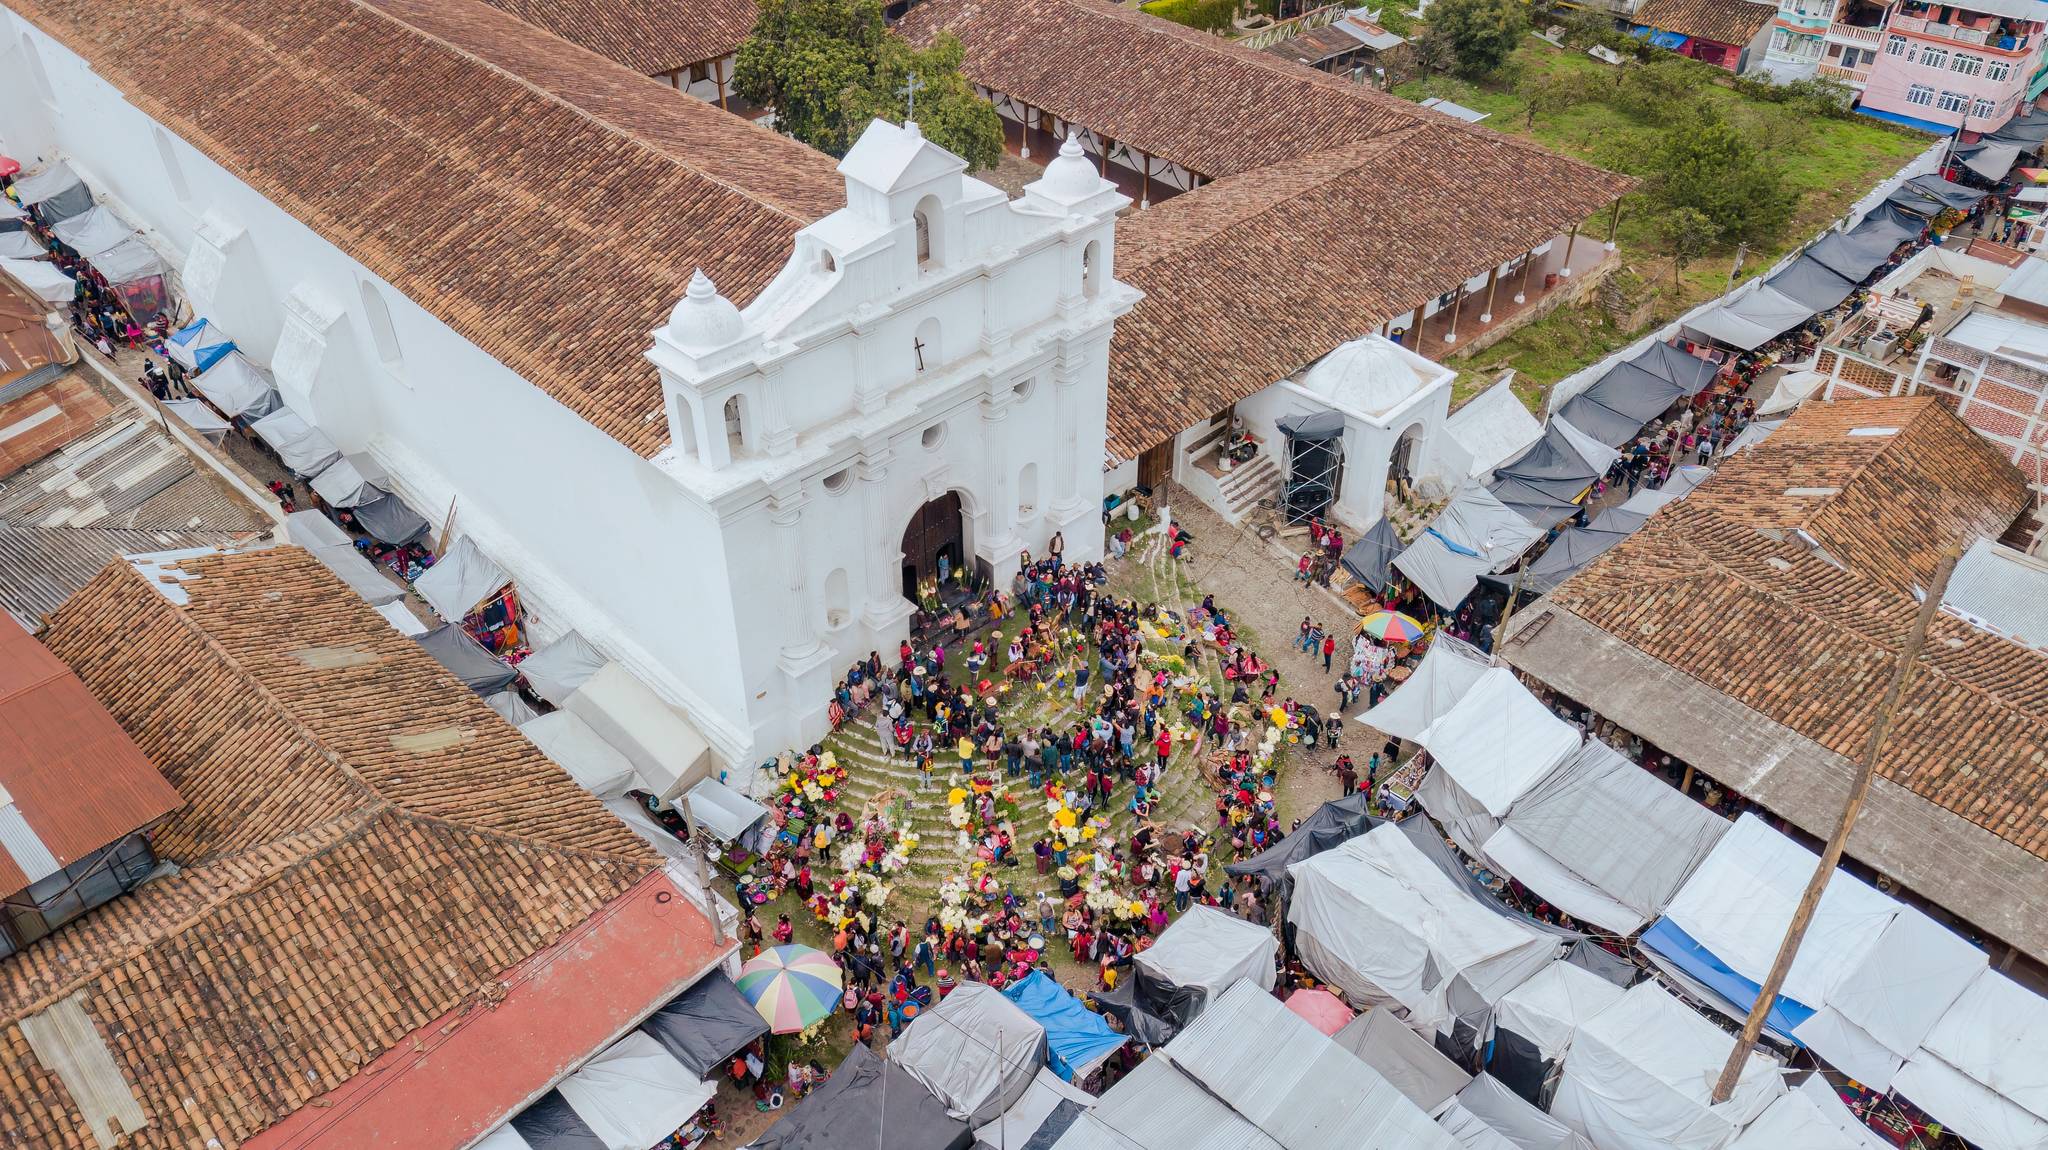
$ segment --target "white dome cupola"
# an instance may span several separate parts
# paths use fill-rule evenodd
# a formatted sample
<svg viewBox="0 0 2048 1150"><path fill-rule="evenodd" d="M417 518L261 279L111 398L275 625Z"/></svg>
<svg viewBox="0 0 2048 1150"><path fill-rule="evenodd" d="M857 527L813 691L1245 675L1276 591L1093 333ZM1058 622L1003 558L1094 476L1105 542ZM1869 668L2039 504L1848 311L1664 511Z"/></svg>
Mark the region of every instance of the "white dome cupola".
<svg viewBox="0 0 2048 1150"><path fill-rule="evenodd" d="M1301 386L1335 406L1371 416L1384 415L1420 392L1429 382L1396 344L1375 335L1344 343L1313 366L1301 379Z"/></svg>
<svg viewBox="0 0 2048 1150"><path fill-rule="evenodd" d="M699 268L693 274L684 296L672 311L665 329L666 337L680 349L699 354L724 348L742 339L746 333L746 323L738 308L719 293L710 278Z"/></svg>

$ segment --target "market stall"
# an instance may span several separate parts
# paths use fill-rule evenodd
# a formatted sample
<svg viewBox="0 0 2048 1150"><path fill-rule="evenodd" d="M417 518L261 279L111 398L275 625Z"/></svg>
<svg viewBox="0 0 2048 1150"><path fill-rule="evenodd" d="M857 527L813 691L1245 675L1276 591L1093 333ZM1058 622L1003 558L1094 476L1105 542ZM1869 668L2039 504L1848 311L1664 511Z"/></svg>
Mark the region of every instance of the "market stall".
<svg viewBox="0 0 2048 1150"><path fill-rule="evenodd" d="M1044 1029L1050 1068L1060 1079L1071 1082L1084 1080L1128 1041L1128 1036L1112 1029L1100 1015L1088 1010L1079 999L1041 972L1037 971L1003 989L1004 996Z"/></svg>
<svg viewBox="0 0 2048 1150"><path fill-rule="evenodd" d="M654 797L671 801L715 769L709 743L689 720L624 667L615 663L608 663L569 696L563 708L577 715L632 763L637 777Z"/></svg>
<svg viewBox="0 0 2048 1150"><path fill-rule="evenodd" d="M1473 590L1481 574L1502 572L1515 563L1526 550L1545 535L1545 528L1535 525L1487 489L1469 484L1460 488L1427 529L1393 560L1393 566L1427 595L1440 609L1455 610Z"/></svg>
<svg viewBox="0 0 2048 1150"><path fill-rule="evenodd" d="M104 206L97 206L56 224L50 229L56 239L70 248L80 257L90 261L96 256L135 237L137 233Z"/></svg>
<svg viewBox="0 0 2048 1150"><path fill-rule="evenodd" d="M414 638L417 643L473 691L480 695L488 695L507 688L517 680L518 672L492 656L467 635L459 626L445 624Z"/></svg>
<svg viewBox="0 0 2048 1150"><path fill-rule="evenodd" d="M982 983L965 982L915 1018L890 1047L887 1057L921 1082L946 1104L948 1113L977 1129L998 1120L1025 1092L1036 1073L1045 1063L1046 1037L1044 1028L997 990Z"/></svg>
<svg viewBox="0 0 2048 1150"><path fill-rule="evenodd" d="M1438 1122L1468 1150L1595 1150L1592 1144L1568 1126L1519 1097L1488 1074L1480 1074L1458 1094L1438 1117Z"/></svg>
<svg viewBox="0 0 2048 1150"><path fill-rule="evenodd" d="M1271 930L1207 905L1193 905L1172 923L1151 946L1134 957L1134 979L1155 987L1155 1001L1173 1003L1168 1015L1183 1028L1197 1016L1208 999L1243 978L1268 991L1277 981L1274 959L1279 946Z"/></svg>
<svg viewBox="0 0 2048 1150"><path fill-rule="evenodd" d="M603 799L619 797L637 784L632 763L577 715L563 710L556 710L519 724L519 730L552 761L564 769L582 789Z"/></svg>
<svg viewBox="0 0 2048 1150"><path fill-rule="evenodd" d="M275 452L288 469L300 479L312 478L341 457L341 451L327 436L288 407L281 407L249 424L252 432Z"/></svg>
<svg viewBox="0 0 2048 1150"><path fill-rule="evenodd" d="M15 194L43 226L50 227L91 210L94 205L91 191L66 162L58 161L33 174L16 178L13 186Z"/></svg>
<svg viewBox="0 0 2048 1150"><path fill-rule="evenodd" d="M1473 1078L1449 1060L1431 1043L1395 1017L1393 1009L1383 1005L1358 1016L1333 1036L1335 1042L1359 1057L1417 1107L1434 1118Z"/></svg>
<svg viewBox="0 0 2048 1150"><path fill-rule="evenodd" d="M687 1070L701 1078L711 1078L726 1067L736 1054L769 1031L768 1025L722 970L712 970L641 1023L638 1029L654 1039Z"/></svg>
<svg viewBox="0 0 2048 1150"><path fill-rule="evenodd" d="M288 414L269 374L226 344L221 355L201 359L210 365L190 380L192 388L226 418L252 424L280 412ZM290 416L298 429L310 430L295 416Z"/></svg>
<svg viewBox="0 0 2048 1150"><path fill-rule="evenodd" d="M575 631L571 630L537 649L520 663L520 669L528 684L540 697L558 706L563 705L571 694L610 660Z"/></svg>
<svg viewBox="0 0 2048 1150"><path fill-rule="evenodd" d="M388 483L386 473L366 454L345 454L311 479L312 489L328 506L339 508L354 508L383 497L388 493L382 485Z"/></svg>
<svg viewBox="0 0 2048 1150"><path fill-rule="evenodd" d="M286 540L304 549L373 607L394 603L403 597L403 589L383 576L365 559L345 532L318 511L302 511L286 515Z"/></svg>
<svg viewBox="0 0 2048 1150"><path fill-rule="evenodd" d="M1477 857L1515 800L1581 746L1577 729L1557 718L1507 668L1486 669L1463 697L1416 738L1433 760L1418 797L1469 856Z"/></svg>
<svg viewBox="0 0 2048 1150"><path fill-rule="evenodd" d="M743 1150L967 1150L974 1142L967 1123L948 1114L946 1104L904 1068L873 1053L865 1044L856 1044L825 1084L785 1111L780 1119Z"/></svg>
<svg viewBox="0 0 2048 1150"><path fill-rule="evenodd" d="M355 522L374 538L387 545L397 547L411 545L422 539L430 529L430 524L395 495L388 494L350 509Z"/></svg>
<svg viewBox="0 0 2048 1150"><path fill-rule="evenodd" d="M168 357L190 372L201 373L208 371L222 358L235 349L232 339L204 317L171 334L165 342Z"/></svg>
<svg viewBox="0 0 2048 1150"><path fill-rule="evenodd" d="M1578 1029L1620 999L1625 989L1563 958L1547 965L1521 985L1508 992L1495 1005L1495 1028L1486 1068L1499 1081L1528 1102L1540 1105L1549 1099L1555 1076Z"/></svg>
<svg viewBox="0 0 2048 1150"><path fill-rule="evenodd" d="M42 259L27 260L0 258L0 273L4 273L46 303L55 305L68 304L76 296L77 286L75 280L50 262Z"/></svg>

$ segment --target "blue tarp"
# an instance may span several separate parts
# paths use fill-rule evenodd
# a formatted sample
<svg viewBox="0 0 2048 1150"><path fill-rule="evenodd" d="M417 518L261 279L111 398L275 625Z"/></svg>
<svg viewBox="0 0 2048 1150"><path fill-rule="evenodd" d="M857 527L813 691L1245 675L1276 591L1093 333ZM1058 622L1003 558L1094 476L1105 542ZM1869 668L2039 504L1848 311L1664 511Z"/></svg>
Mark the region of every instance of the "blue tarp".
<svg viewBox="0 0 2048 1150"><path fill-rule="evenodd" d="M1074 1081L1076 1068L1089 1068L1125 1044L1129 1037L1112 1029L1103 1017L1091 1011L1080 1001L1042 973L1035 971L1024 979L1003 989L1002 994L1045 1029L1050 1065L1062 1080Z"/></svg>
<svg viewBox="0 0 2048 1150"><path fill-rule="evenodd" d="M1649 43L1653 46L1675 51L1686 45L1689 37L1678 33L1653 29L1646 26L1639 25L1632 28L1630 35L1637 38L1648 37Z"/></svg>
<svg viewBox="0 0 2048 1150"><path fill-rule="evenodd" d="M182 357L173 352L173 358L192 361L185 365L195 373L203 373L231 351L235 350L235 344L206 319L202 318L170 335L167 342L185 353Z"/></svg>
<svg viewBox="0 0 2048 1150"><path fill-rule="evenodd" d="M1655 952L1658 957L1729 1002L1738 1011L1746 1012L1753 1006L1761 987L1756 983L1734 971L1667 917L1661 918L1641 935L1640 944ZM1790 1037L1794 1029L1812 1016L1816 1010L1780 994L1766 1017L1766 1024L1781 1036Z"/></svg>
<svg viewBox="0 0 2048 1150"><path fill-rule="evenodd" d="M1913 128L1938 135L1952 135L1958 130L1954 123L1944 123L1876 109L1860 103L1855 109L1858 113L1872 118Z"/></svg>

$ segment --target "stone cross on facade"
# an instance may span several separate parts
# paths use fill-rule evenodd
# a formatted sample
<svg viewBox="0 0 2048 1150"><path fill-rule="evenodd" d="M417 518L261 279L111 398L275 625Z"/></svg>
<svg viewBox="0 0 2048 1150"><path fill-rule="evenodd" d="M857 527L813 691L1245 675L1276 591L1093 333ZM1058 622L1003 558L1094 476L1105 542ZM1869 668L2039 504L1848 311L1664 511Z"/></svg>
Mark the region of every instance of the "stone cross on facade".
<svg viewBox="0 0 2048 1150"><path fill-rule="evenodd" d="M915 97L918 92L924 90L925 85L920 76L914 72L908 76L905 84L898 90L898 94L906 97L907 103L906 121L915 122Z"/></svg>

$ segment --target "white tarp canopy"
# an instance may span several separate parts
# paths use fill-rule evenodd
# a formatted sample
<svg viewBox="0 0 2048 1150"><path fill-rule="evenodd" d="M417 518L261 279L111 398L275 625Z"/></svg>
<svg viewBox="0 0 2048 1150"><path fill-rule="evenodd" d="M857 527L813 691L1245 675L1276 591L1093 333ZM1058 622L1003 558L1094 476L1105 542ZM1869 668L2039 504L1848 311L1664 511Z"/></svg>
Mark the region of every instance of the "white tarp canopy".
<svg viewBox="0 0 2048 1150"><path fill-rule="evenodd" d="M376 606L378 611L400 633L409 637L427 634L428 629L405 605L402 601L396 600Z"/></svg>
<svg viewBox="0 0 2048 1150"><path fill-rule="evenodd" d="M470 1150L533 1150L530 1144L508 1123L490 1132Z"/></svg>
<svg viewBox="0 0 2048 1150"><path fill-rule="evenodd" d="M1852 1113L1818 1073L1778 1099L1731 1144L1730 1150L1891 1150L1890 1144L1879 1139Z"/></svg>
<svg viewBox="0 0 2048 1150"><path fill-rule="evenodd" d="M976 1128L995 1122L1022 1097L1045 1062L1045 1029L998 991L982 983L965 982L916 1018L890 1046L888 1057L932 1091L946 1105L949 1113Z"/></svg>
<svg viewBox="0 0 2048 1150"><path fill-rule="evenodd" d="M468 536L464 536L438 558L432 566L414 581L414 588L442 618L450 622L459 622L485 600L498 592L511 582L510 576L479 549Z"/></svg>
<svg viewBox="0 0 2048 1150"><path fill-rule="evenodd" d="M999 1121L978 1131L979 1145L1022 1150L1062 1105L1070 1103L1084 1111L1095 1106L1096 1097L1062 1080L1049 1067L1037 1070L1024 1094L1005 1111Z"/></svg>
<svg viewBox="0 0 2048 1150"><path fill-rule="evenodd" d="M1816 313L1815 309L1758 281L1756 288L1706 312L1684 321L1684 325L1698 333L1741 350L1753 350L1811 318Z"/></svg>
<svg viewBox="0 0 2048 1150"><path fill-rule="evenodd" d="M1472 687L1491 665L1485 656L1467 644L1439 632L1411 677L1382 699L1378 705L1356 715L1356 720L1392 737L1416 741L1431 724L1449 711Z"/></svg>
<svg viewBox="0 0 2048 1150"><path fill-rule="evenodd" d="M1473 477L1488 475L1503 462L1513 458L1541 439L1543 428L1512 389L1512 379L1503 379L1467 402L1447 418L1444 426L1450 437L1471 460L1464 474Z"/></svg>
<svg viewBox="0 0 2048 1150"><path fill-rule="evenodd" d="M233 426L230 422L222 418L211 408L198 399L175 399L161 401L161 405L184 424L193 430L207 436L218 443Z"/></svg>
<svg viewBox="0 0 2048 1150"><path fill-rule="evenodd" d="M655 1039L641 1030L633 1030L561 1082L557 1089L582 1121L612 1150L645 1150L674 1132L716 1094L716 1085L700 1080Z"/></svg>
<svg viewBox="0 0 2048 1150"><path fill-rule="evenodd" d="M1133 960L1140 969L1175 986L1199 988L1212 997L1242 978L1270 991L1277 981L1274 960L1279 945L1273 931L1212 907L1197 904L1190 907L1163 932L1153 946L1137 954Z"/></svg>
<svg viewBox="0 0 2048 1150"><path fill-rule="evenodd" d="M601 798L612 798L623 794L636 782L632 763L618 750L608 743L582 719L571 712L558 710L524 722L517 728L547 757L565 770L581 788Z"/></svg>
<svg viewBox="0 0 2048 1150"><path fill-rule="evenodd" d="M1495 1026L1500 1029L1509 1030L1533 1042L1544 1061L1554 1061L1567 1053L1576 1030L1618 1001L1625 992L1615 984L1571 962L1554 960L1525 982L1507 993L1495 1005Z"/></svg>
<svg viewBox="0 0 2048 1150"><path fill-rule="evenodd" d="M321 471L311 482L312 488L327 505L339 508L352 508L386 495L385 489L379 485L387 480L385 474L367 455L345 455Z"/></svg>
<svg viewBox="0 0 2048 1150"><path fill-rule="evenodd" d="M539 716L539 712L524 700L515 689L507 688L485 696L484 702L510 725L516 727Z"/></svg>
<svg viewBox="0 0 2048 1150"><path fill-rule="evenodd" d="M520 663L520 669L530 687L543 698L558 706L564 705L571 694L609 661L606 657L576 631L571 630L533 653Z"/></svg>
<svg viewBox="0 0 2048 1150"><path fill-rule="evenodd" d="M22 203L32 206L59 195L84 183L65 161L58 161L35 173L18 177L13 187Z"/></svg>
<svg viewBox="0 0 2048 1150"><path fill-rule="evenodd" d="M1623 936L1632 935L1663 910L1728 829L1729 823L1597 740L1591 740L1528 789L1510 808L1499 831L1484 843L1484 855L1499 868L1574 917ZM1628 827L1628 834L1614 834L1616 827Z"/></svg>
<svg viewBox="0 0 2048 1150"><path fill-rule="evenodd" d="M1481 575L1505 571L1536 541L1544 536L1546 529L1534 525L1486 489L1470 483L1461 487L1425 532L1393 560L1393 565L1442 608L1455 609L1470 593Z"/></svg>
<svg viewBox="0 0 2048 1150"><path fill-rule="evenodd" d="M564 708L582 718L597 734L627 757L643 786L658 798L670 801L713 769L709 743L689 720L620 664L610 662L570 695Z"/></svg>
<svg viewBox="0 0 2048 1150"><path fill-rule="evenodd" d="M1733 971L1759 986L1769 971L1798 902L1818 860L1814 854L1748 813L1734 823L1668 906L1665 916ZM1845 871L1838 870L1830 879L1780 993L1817 1010L1861 963L1898 911L1898 904Z"/></svg>
<svg viewBox="0 0 2048 1150"><path fill-rule="evenodd" d="M1946 1013L1988 967L1986 954L1916 909L1904 905L1857 966L1833 989L1826 1004L1811 1018L1795 1027L1793 1035L1831 1064L1875 1090L1886 1090L1903 1061L1911 1057Z"/></svg>
<svg viewBox="0 0 2048 1150"><path fill-rule="evenodd" d="M1719 1150L1785 1091L1777 1062L1756 1050L1749 1051L1730 1099L1718 1105L1710 1103L1713 1087L1736 1039L1682 1003L1656 981L1646 981L1628 990L1619 1001L1578 1029L1550 1112L1605 1150Z"/></svg>
<svg viewBox="0 0 2048 1150"><path fill-rule="evenodd" d="M1621 452L1586 433L1559 416L1552 416L1552 423L1567 442L1589 466L1604 474L1616 462L1621 458Z"/></svg>
<svg viewBox="0 0 2048 1150"><path fill-rule="evenodd" d="M118 285L135 283L164 274L168 270L161 256L139 236L134 236L92 258L92 267L111 283Z"/></svg>
<svg viewBox="0 0 2048 1150"><path fill-rule="evenodd" d="M225 355L204 372L192 378L192 386L227 417L233 418L247 414L258 420L285 409L277 406L274 384L268 374L237 351ZM301 419L297 425L305 426Z"/></svg>
<svg viewBox="0 0 2048 1150"><path fill-rule="evenodd" d="M1997 971L1982 971L1952 1004L1893 1081L1893 1089L1970 1140L1988 1150L2048 1147L2048 1002Z"/></svg>
<svg viewBox="0 0 2048 1150"><path fill-rule="evenodd" d="M1518 1096L1491 1075L1481 1074L1462 1090L1438 1118L1439 1123L1468 1150L1593 1150L1592 1146L1577 1132Z"/></svg>
<svg viewBox="0 0 2048 1150"><path fill-rule="evenodd" d="M0 257L22 260L39 260L48 255L47 249L31 234L23 230L0 231ZM12 205L0 196L0 204ZM0 214L0 219L5 219L4 214Z"/></svg>
<svg viewBox="0 0 2048 1150"><path fill-rule="evenodd" d="M1053 1150L1287 1150L1165 1057L1152 1057L1144 1060L1113 1087L1053 1145Z"/></svg>
<svg viewBox="0 0 2048 1150"><path fill-rule="evenodd" d="M1419 741L1433 759L1432 771L1441 770L1490 814L1499 819L1522 793L1580 747L1578 730L1552 713L1506 667L1486 670L1458 702L1421 734Z"/></svg>
<svg viewBox="0 0 2048 1150"><path fill-rule="evenodd" d="M1485 1003L1492 1004L1558 954L1558 939L1480 905L1467 888L1454 882L1411 842L1398 825L1387 824L1287 868L1296 883L1288 918L1297 927L1296 946L1306 962L1323 980L1343 989L1353 1007L1364 1008L1390 1002L1407 1009L1409 1025L1426 1034L1449 1027L1453 1013L1449 997L1453 980L1462 982Z"/></svg>
<svg viewBox="0 0 2048 1150"><path fill-rule="evenodd" d="M202 317L174 334L165 342L168 357L190 371L197 371L200 358L216 358L219 353L214 350L222 346L232 346L232 339L209 320Z"/></svg>
<svg viewBox="0 0 2048 1150"><path fill-rule="evenodd" d="M1453 1063L1432 1044L1397 1018L1391 1008L1381 1006L1357 1016L1331 1037L1333 1041L1358 1056L1424 1112L1433 1116L1440 1113L1453 1097L1471 1083L1473 1077Z"/></svg>
<svg viewBox="0 0 2048 1150"><path fill-rule="evenodd" d="M73 299L76 293L75 281L48 261L39 259L26 260L0 259L0 270L47 303L67 303Z"/></svg>
<svg viewBox="0 0 2048 1150"><path fill-rule="evenodd" d="M695 825L708 831L721 841L746 843L752 836L752 832L770 812L768 808L713 777L699 783L688 792L687 799L689 810Z"/></svg>
<svg viewBox="0 0 2048 1150"><path fill-rule="evenodd" d="M1755 415L1763 417L1791 411L1824 386L1828 378L1814 370L1789 371L1780 377L1769 396L1757 409Z"/></svg>
<svg viewBox="0 0 2048 1150"><path fill-rule="evenodd" d="M303 548L371 605L380 607L403 598L402 588L383 576L356 548L348 534L316 510L293 512L285 518L286 540Z"/></svg>
<svg viewBox="0 0 2048 1150"><path fill-rule="evenodd" d="M249 425L254 433L273 449L292 472L302 478L314 477L341 457L341 451L326 435L289 408L284 406Z"/></svg>
<svg viewBox="0 0 2048 1150"><path fill-rule="evenodd" d="M28 213L13 201L4 196L0 196L0 221L24 219L28 217Z"/></svg>
<svg viewBox="0 0 2048 1150"><path fill-rule="evenodd" d="M95 206L87 211L58 223L51 229L56 238L90 261L93 256L115 247L136 235L134 230L119 220L110 210L103 206Z"/></svg>

